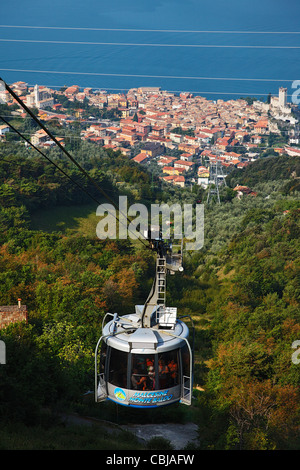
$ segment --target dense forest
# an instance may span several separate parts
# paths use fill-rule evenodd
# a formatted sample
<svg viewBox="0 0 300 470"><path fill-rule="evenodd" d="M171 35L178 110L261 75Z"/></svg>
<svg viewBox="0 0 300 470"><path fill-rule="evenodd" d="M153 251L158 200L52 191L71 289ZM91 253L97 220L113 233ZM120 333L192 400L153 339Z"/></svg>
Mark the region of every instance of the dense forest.
<svg viewBox="0 0 300 470"><path fill-rule="evenodd" d="M192 419L199 427L198 449L224 449L271 450L299 448L299 399L300 365L292 362L292 343L300 338L299 308L300 292L299 160L295 157L267 157L230 174L222 194L222 203L205 206L205 243L202 251L185 253L183 274L168 278L168 304L177 306L180 313L191 315L196 326L195 369L195 387L191 413L184 405L176 405L177 419ZM130 313L136 303L144 302L150 288L154 271L154 255L141 244L123 240L98 240L94 227L91 231L56 226L44 231L33 226L33 220L42 220L50 211L53 220L60 209L70 212L91 203L89 197L40 155L17 142L5 142L0 145L0 213L1 237L0 305L13 305L20 296L28 309L28 323L11 325L0 332L7 349L7 364L0 367L0 415L3 426L0 434L3 448L19 448L18 432L39 435L39 439L30 443L32 448L46 448L40 440L44 432L49 442L49 433L59 425L54 418L58 412L69 410L85 412L113 421L114 408L110 409L103 405L84 404L83 396L93 388L94 348L100 335L103 316L108 311ZM127 195L130 201L153 202L195 202L205 195L201 190L185 190L169 186L120 154L92 144L80 143L75 157L111 198L117 200L118 194ZM47 151L47 156L64 170L92 195L99 198L91 184L54 148ZM232 190L237 183L248 185L258 193L256 197L247 196L237 199ZM87 446L77 433L72 445ZM174 413L165 410L164 419L176 419ZM106 448L104 443L92 442L95 448ZM120 411L119 419L129 419L124 410ZM52 448L62 448L56 440ZM150 420L163 418L151 416ZM131 419L139 420L136 414Z"/></svg>

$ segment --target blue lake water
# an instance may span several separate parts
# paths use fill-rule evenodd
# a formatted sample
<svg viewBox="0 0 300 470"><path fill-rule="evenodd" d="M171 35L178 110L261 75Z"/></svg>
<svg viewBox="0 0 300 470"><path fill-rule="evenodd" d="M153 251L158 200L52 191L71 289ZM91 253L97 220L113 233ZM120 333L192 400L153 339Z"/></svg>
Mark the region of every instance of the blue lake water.
<svg viewBox="0 0 300 470"><path fill-rule="evenodd" d="M193 0L138 0L112 0L108 2L93 0L54 0L50 1L38 0L12 0L1 4L0 23L0 74L8 83L21 80L33 85L37 83L56 87L68 84L98 88L121 90L142 86L157 86L170 91L190 91L214 99L223 98L227 99L250 95L265 98L269 92L277 94L279 86L287 86L289 97L293 93L292 80L300 80L300 2L296 0L229 0L199 1ZM36 26L44 28L5 28L4 26ZM100 28L116 29L120 31L105 31ZM45 29L45 27L57 27L65 29ZM52 41L51 43L28 41ZM227 34L221 31L236 31ZM68 29L64 28L89 28L85 29ZM119 43L116 45L102 43Z"/></svg>

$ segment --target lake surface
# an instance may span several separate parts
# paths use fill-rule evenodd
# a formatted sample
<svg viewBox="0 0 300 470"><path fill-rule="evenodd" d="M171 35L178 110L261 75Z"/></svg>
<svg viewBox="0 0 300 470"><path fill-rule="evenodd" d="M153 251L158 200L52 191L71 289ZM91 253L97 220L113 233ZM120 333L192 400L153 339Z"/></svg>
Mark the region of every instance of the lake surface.
<svg viewBox="0 0 300 470"><path fill-rule="evenodd" d="M139 86L157 86L170 91L188 91L200 94L210 99L228 99L243 96L254 96L265 98L269 92L277 95L280 85L288 88L289 101L293 91L291 87L293 80L300 80L300 2L296 0L233 0L229 1L175 0L134 0L125 2L120 0L102 1L54 0L50 2L41 0L13 0L1 3L0 28L0 72L3 79L10 83L21 80L33 85L37 83L53 87L74 84L84 87L100 88L120 91ZM3 26L35 26L35 28L8 28Z"/></svg>

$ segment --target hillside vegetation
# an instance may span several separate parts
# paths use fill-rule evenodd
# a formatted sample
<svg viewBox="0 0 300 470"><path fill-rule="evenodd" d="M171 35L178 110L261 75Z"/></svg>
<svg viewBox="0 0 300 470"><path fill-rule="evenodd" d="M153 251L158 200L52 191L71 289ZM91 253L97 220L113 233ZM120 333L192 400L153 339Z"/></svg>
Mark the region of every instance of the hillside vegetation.
<svg viewBox="0 0 300 470"><path fill-rule="evenodd" d="M195 364L195 387L192 411L182 405L176 406L177 415L167 410L159 414L143 414L143 421L193 419L199 426L198 449L299 449L299 398L300 366L292 362L292 342L300 339L299 306L300 301L299 194L294 173L299 176L299 159L272 157L254 163L243 170L232 172L228 178L229 187L222 194L223 204L205 207L205 245L201 251L185 253L185 273L168 278L168 305L177 306L180 313L191 315L196 325ZM55 417L63 410L77 411L112 421L139 422L140 415L121 410L116 418L116 408L104 405L83 404L83 395L93 388L94 348L100 335L103 316L108 311L129 313L148 296L154 271L154 256L140 244L124 240L100 240L96 237L92 203L86 194L80 191L48 162L12 142L0 145L0 214L1 236L0 261L0 305L13 305L20 296L28 308L29 323L12 325L0 332L7 348L7 364L0 367L0 415L6 431L1 440L3 448L46 448L44 443L58 424ZM78 159L109 195L117 200L118 194L127 195L130 201L155 202L194 202L199 194L164 185L119 154L83 143L78 152ZM48 154L94 195L94 190L54 149ZM72 448L106 448L119 448L117 442L103 444L95 441L87 445L87 440L74 432ZM257 197L228 198L228 193L237 183L248 185L258 193ZM19 436L25 425L30 430L28 444L20 444ZM69 216L64 223L57 224L58 217L61 223L64 207ZM57 440L52 441L53 448L61 448Z"/></svg>

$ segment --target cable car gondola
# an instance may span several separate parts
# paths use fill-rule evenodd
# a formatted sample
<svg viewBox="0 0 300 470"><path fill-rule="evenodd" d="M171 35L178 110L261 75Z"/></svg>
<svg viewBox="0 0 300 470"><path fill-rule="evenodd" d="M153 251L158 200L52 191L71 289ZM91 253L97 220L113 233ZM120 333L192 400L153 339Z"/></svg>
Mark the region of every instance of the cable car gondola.
<svg viewBox="0 0 300 470"><path fill-rule="evenodd" d="M138 408L154 408L164 405L179 402L187 405L191 404L193 380L193 350L188 341L189 329L185 323L177 317L177 307L167 307L165 303L166 291L166 278L167 272L173 274L177 271L182 271L182 248L178 255L173 255L170 246L165 244L162 240L154 240L154 248L157 252L156 263L156 273L150 293L144 305L136 305L134 314L122 315L108 313L104 316L102 327L102 335L99 339L95 351L95 401L99 402L108 399L122 405ZM108 316L112 318L106 323Z"/></svg>

